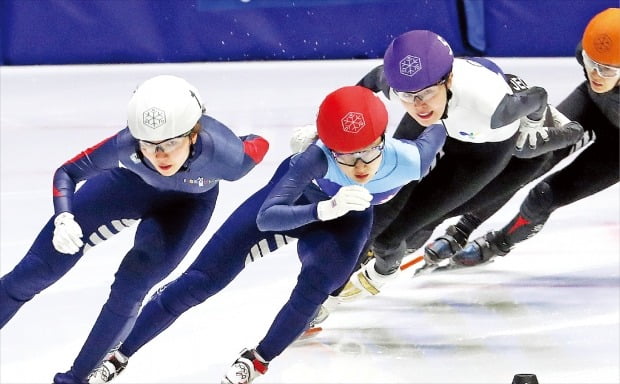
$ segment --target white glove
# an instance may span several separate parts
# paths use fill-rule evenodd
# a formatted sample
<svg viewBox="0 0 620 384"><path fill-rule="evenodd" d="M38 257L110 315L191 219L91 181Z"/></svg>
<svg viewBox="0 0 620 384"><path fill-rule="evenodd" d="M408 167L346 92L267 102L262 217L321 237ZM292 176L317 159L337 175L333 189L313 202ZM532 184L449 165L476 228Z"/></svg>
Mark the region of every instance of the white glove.
<svg viewBox="0 0 620 384"><path fill-rule="evenodd" d="M294 128L293 135L290 140L290 148L293 153L299 153L305 151L305 149L316 141L318 137L316 126L313 124L310 125L302 126Z"/></svg>
<svg viewBox="0 0 620 384"><path fill-rule="evenodd" d="M83 245L82 239L83 235L81 228L78 223L74 220L74 216L68 212L62 212L55 218L54 222L55 228L52 242L56 250L59 252L67 254L74 254L78 252Z"/></svg>
<svg viewBox="0 0 620 384"><path fill-rule="evenodd" d="M549 136L548 127L544 126L545 121L544 117L537 121L531 120L525 116L520 119L519 134L516 144L516 148L519 152L522 150L527 140L529 143L529 149L536 149L539 134L543 141L543 142L547 142L549 140Z"/></svg>
<svg viewBox="0 0 620 384"><path fill-rule="evenodd" d="M401 272L399 267L396 272L388 275L381 274L375 270L375 265L376 259L373 258L366 264L352 275L342 291L339 293L338 297L341 302L348 302L357 300L369 296L378 294L380 290L387 282L397 278Z"/></svg>
<svg viewBox="0 0 620 384"><path fill-rule="evenodd" d="M317 205L317 215L320 221L332 220L342 216L351 211L362 211L368 208L373 197L365 187L355 185L341 187L338 192L329 200L320 201Z"/></svg>

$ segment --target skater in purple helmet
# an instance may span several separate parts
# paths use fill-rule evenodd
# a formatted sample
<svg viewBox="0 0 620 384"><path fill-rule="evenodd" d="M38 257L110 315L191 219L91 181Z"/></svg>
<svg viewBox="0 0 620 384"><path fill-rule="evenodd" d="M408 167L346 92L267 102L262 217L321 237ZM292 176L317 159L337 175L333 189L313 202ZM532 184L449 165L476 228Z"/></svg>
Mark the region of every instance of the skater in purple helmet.
<svg viewBox="0 0 620 384"><path fill-rule="evenodd" d="M492 231L466 244L473 228L463 225L464 220L483 222L501 208L505 201L500 201L487 207L470 212L451 228L447 234L426 247L426 253L435 253L438 260L452 257L447 269L478 265L487 262L497 256L505 256L518 243L531 237L540 231L552 213L557 209L594 194L618 183L619 175L618 137L620 118L619 84L620 80L620 8L609 8L594 16L585 29L582 40L576 48L576 60L584 68L585 81L557 106L567 117L580 123L586 132L580 146L591 142L570 164L547 177L533 188L523 202L518 213L505 227L498 231ZM557 162L578 148L553 152Z"/></svg>
<svg viewBox="0 0 620 384"><path fill-rule="evenodd" d="M436 165L426 177L401 189L395 198L376 208L369 249L360 255L360 269L354 273L346 286L332 293L342 302L379 293L382 286L396 277L403 258L407 253L423 245L437 225L447 218L464 214L471 209L464 204L484 190L489 199L499 194L514 193L525 183L530 181L536 171L545 165L552 151L569 146L581 137L582 129L578 124L571 122L553 107L547 104L547 92L541 87L528 87L517 76L505 74L493 61L482 58L454 58L451 46L440 36L428 30L414 30L399 36L392 41L385 52L383 64L368 73L358 84L377 92L381 91L390 99L399 101L406 111L394 135L398 138L413 139L428 126L440 123L446 129L448 137Z"/></svg>

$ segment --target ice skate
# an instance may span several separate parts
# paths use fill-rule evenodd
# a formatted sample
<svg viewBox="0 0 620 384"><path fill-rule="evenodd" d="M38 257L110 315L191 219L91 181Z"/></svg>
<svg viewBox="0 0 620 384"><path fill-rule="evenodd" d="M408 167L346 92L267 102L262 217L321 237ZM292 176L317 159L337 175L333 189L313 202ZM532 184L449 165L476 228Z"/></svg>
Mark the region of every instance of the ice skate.
<svg viewBox="0 0 620 384"><path fill-rule="evenodd" d="M375 270L375 265L376 259L373 258L365 265L352 275L350 279L338 296L341 302L348 302L360 299L368 296L377 295L382 287L388 282L396 278L399 274L400 270L398 268L394 273L387 275L381 274Z"/></svg>
<svg viewBox="0 0 620 384"><path fill-rule="evenodd" d="M417 277L430 274L436 271L437 269L446 267L450 263L450 259L446 259L439 261L439 263L430 262L430 263L425 260L425 262L422 266L415 270L413 277Z"/></svg>
<svg viewBox="0 0 620 384"><path fill-rule="evenodd" d="M509 253L512 247L505 241L502 233L498 231L494 231L488 233L482 237L476 239L465 246L462 251L456 253L451 260L454 264L466 267L474 266L489 262L494 256L503 256Z"/></svg>
<svg viewBox="0 0 620 384"><path fill-rule="evenodd" d="M444 265L437 266L431 271L429 272L434 274L437 273L446 272L464 268L466 267L458 264L457 264L451 260L449 262Z"/></svg>
<svg viewBox="0 0 620 384"><path fill-rule="evenodd" d="M335 306L339 303L337 297L329 296L325 303L321 305L317 313L312 322L313 326L323 323L328 317Z"/></svg>
<svg viewBox="0 0 620 384"><path fill-rule="evenodd" d="M454 225L450 225L446 230L445 234L439 237L429 244L424 248L425 254L425 259L437 262L452 257L456 252L460 251L467 242L468 236L460 229Z"/></svg>
<svg viewBox="0 0 620 384"><path fill-rule="evenodd" d="M300 336L297 338L296 342L300 342L305 341L309 339L311 339L315 337L322 332L323 328L319 326L311 326L302 332Z"/></svg>
<svg viewBox="0 0 620 384"><path fill-rule="evenodd" d="M447 264L438 266L432 271L430 272L435 273L439 273L448 272L465 268L484 265L492 263L494 261L494 257L485 262L472 266L467 266L460 264L458 264L451 259L450 260Z"/></svg>
<svg viewBox="0 0 620 384"><path fill-rule="evenodd" d="M111 382L115 378L125 369L128 363L128 358L119 351L118 350L114 350L107 355L102 364L91 373L88 378L89 384L102 384Z"/></svg>
<svg viewBox="0 0 620 384"><path fill-rule="evenodd" d="M322 304L318 309L317 313L297 339L297 341L303 341L314 337L322 331L322 327L316 325L323 322L329 315L326 308Z"/></svg>
<svg viewBox="0 0 620 384"><path fill-rule="evenodd" d="M242 349L240 356L232 365L221 382L221 384L247 384L252 383L254 379L266 373L268 366L268 362L261 358L255 350Z"/></svg>
<svg viewBox="0 0 620 384"><path fill-rule="evenodd" d="M306 340L312 338L316 336L322 331L322 327L316 325L323 323L334 309L340 302L338 296L328 296L328 299L321 305L316 314L307 327L301 334L296 341L301 341Z"/></svg>

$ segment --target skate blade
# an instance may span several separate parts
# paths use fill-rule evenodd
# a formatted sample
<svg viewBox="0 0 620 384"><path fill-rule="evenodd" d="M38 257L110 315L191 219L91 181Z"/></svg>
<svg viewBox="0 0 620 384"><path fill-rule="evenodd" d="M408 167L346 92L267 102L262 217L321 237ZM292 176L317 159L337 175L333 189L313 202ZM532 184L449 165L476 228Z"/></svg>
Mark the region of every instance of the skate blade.
<svg viewBox="0 0 620 384"><path fill-rule="evenodd" d="M487 261L476 265L469 266L456 264L454 263L450 263L446 265L440 266L438 266L431 271L431 273L440 273L458 270L468 269L475 268L487 265L493 262L494 260L495 259L491 259Z"/></svg>
<svg viewBox="0 0 620 384"><path fill-rule="evenodd" d="M297 341L301 341L310 339L315 337L323 330L322 327L311 327L302 333L297 339Z"/></svg>
<svg viewBox="0 0 620 384"><path fill-rule="evenodd" d="M449 260L450 259L448 259L438 264L429 264L425 263L419 268L414 272L413 277L417 277L430 274L438 270L446 267L450 265Z"/></svg>
<svg viewBox="0 0 620 384"><path fill-rule="evenodd" d="M425 265L419 268L414 272L412 277L417 277L427 275L431 273L436 269L439 267L435 266L426 264Z"/></svg>
<svg viewBox="0 0 620 384"><path fill-rule="evenodd" d="M449 264L445 266L439 266L435 268L432 272L433 273L438 273L467 268L467 267L455 264Z"/></svg>

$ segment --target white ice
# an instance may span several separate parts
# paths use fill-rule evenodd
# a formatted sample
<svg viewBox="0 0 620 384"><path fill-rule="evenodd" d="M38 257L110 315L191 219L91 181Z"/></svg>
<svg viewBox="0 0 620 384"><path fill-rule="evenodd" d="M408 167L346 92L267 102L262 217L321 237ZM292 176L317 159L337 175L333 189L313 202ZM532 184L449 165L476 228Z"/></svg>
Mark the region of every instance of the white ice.
<svg viewBox="0 0 620 384"><path fill-rule="evenodd" d="M273 361L266 376L255 383L510 383L516 373L535 373L541 384L592 383L620 383L619 191L617 185L557 211L539 235L519 245L510 255L484 267L412 278L412 267L378 296L342 306L323 324L324 331L310 341L293 345ZM354 61L223 63L10 67L1 67L1 245L0 274L5 275L23 256L52 211L51 180L55 168L73 155L124 127L126 102L136 84L151 76L164 73L180 75L197 85L207 102L208 113L232 127L240 135L255 132L269 139L272 147L264 162L241 182L223 183L219 204L211 224L182 265L165 280L174 278L187 267L210 235L246 196L261 187L287 153L291 127L311 123L322 97L339 86L353 84L379 61L358 60ZM248 267L227 289L181 317L174 325L136 354L116 383L217 383L242 347L252 347L262 338L275 314L287 298L299 268L293 244ZM107 296L116 268L131 242L132 230L128 230L90 251L80 263L56 284L25 305L0 334L0 383L50 383L55 372L68 370ZM496 60L508 72L521 75L528 83L547 87L552 104L560 101L584 78L578 64L570 58L518 59L504 58ZM514 215L528 187L478 230L474 236L503 225ZM403 112L401 106L390 103L391 131Z"/></svg>

